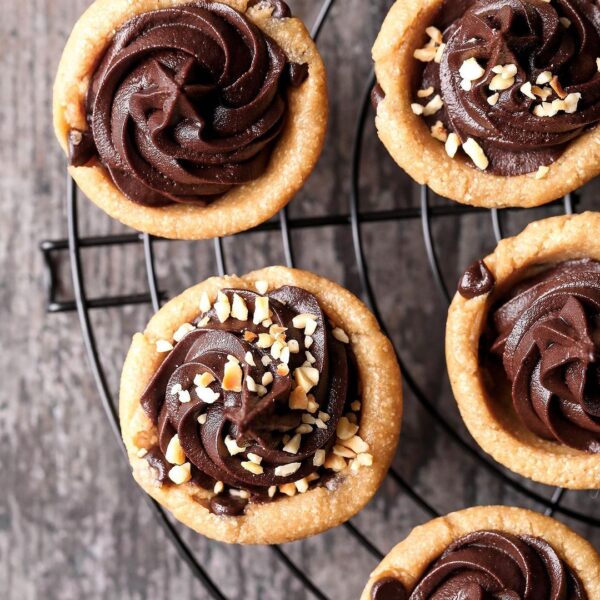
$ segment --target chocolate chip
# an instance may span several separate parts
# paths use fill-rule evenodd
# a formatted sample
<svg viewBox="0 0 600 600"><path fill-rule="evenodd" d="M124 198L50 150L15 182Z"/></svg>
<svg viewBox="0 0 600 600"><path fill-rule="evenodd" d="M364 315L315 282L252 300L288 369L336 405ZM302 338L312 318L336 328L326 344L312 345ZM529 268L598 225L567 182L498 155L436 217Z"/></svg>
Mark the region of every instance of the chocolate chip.
<svg viewBox="0 0 600 600"><path fill-rule="evenodd" d="M398 579L391 577L385 577L375 582L371 589L371 600L404 600L407 598L407 594L403 584Z"/></svg>
<svg viewBox="0 0 600 600"><path fill-rule="evenodd" d="M465 298L470 299L490 292L494 286L495 282L494 277L491 272L482 260L478 260L468 267L461 278L458 287L458 292Z"/></svg>
<svg viewBox="0 0 600 600"><path fill-rule="evenodd" d="M372 88L370 97L372 106L376 111L379 104L385 97L385 93L381 86L377 82L373 88Z"/></svg>
<svg viewBox="0 0 600 600"><path fill-rule="evenodd" d="M242 514L248 502L248 500L241 498L236 498L218 495L212 497L210 501L210 510L214 515L237 516Z"/></svg>
<svg viewBox="0 0 600 600"><path fill-rule="evenodd" d="M75 129L71 129L68 134L68 149L69 165L77 167L82 166L89 162L96 153L96 149L92 134L90 131L82 131Z"/></svg>

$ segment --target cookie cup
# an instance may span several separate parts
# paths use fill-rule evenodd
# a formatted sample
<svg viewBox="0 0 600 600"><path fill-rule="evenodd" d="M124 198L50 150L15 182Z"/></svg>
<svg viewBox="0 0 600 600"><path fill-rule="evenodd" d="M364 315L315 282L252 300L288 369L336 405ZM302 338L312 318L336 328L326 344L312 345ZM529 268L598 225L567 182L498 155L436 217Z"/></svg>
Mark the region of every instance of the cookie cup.
<svg viewBox="0 0 600 600"><path fill-rule="evenodd" d="M463 419L471 434L484 451L512 471L539 482L574 489L600 489L600 455L577 450L556 442L543 439L528 430L518 417L513 407L509 390L505 397L492 397L485 384L485 373L479 361L480 338L486 325L489 310L497 297L510 288L528 267L586 257L600 261L600 213L589 212L574 216L559 216L532 223L517 236L503 240L484 261L495 278L495 285L491 292L468 300L456 293L449 310L446 333L446 359L451 385Z"/></svg>
<svg viewBox="0 0 600 600"><path fill-rule="evenodd" d="M178 520L207 537L229 543L268 544L288 542L316 534L341 524L362 509L375 493L385 476L396 450L402 414L402 396L400 372L392 345L381 332L373 315L355 296L337 284L309 272L281 267L270 267L242 276L213 277L187 290L169 302L150 320L144 333L135 334L122 371L119 409L122 434L135 479L145 491L171 512ZM169 339L182 323L193 321L199 314L198 302L203 291L214 301L220 288L255 289L255 282L268 281L270 291L288 284L302 288L315 296L327 316L348 333L358 368L362 402L359 434L369 445L373 460L372 466L353 471L349 466L335 475L331 489L319 485L304 493L262 504L249 503L244 515L232 517L214 515L206 508L213 492L191 483L156 487L155 476L145 459L138 457L139 448L151 448L157 441L157 430L140 405L140 397L165 356L156 352L156 340Z"/></svg>
<svg viewBox="0 0 600 600"><path fill-rule="evenodd" d="M431 563L435 561L451 543L472 532L484 530L494 530L515 535L525 535L543 538L549 543L578 576L590 600L600 597L600 556L591 544L560 522L532 511L518 508L501 506L482 506L454 512L426 523L413 529L407 538L392 549L373 572L361 596L361 600L370 600L370 591L376 581L385 577L394 577L401 581L408 593L417 585Z"/></svg>
<svg viewBox="0 0 600 600"><path fill-rule="evenodd" d="M386 95L378 104L375 122L379 137L396 163L418 183L428 185L435 193L464 204L493 208L506 207L530 207L544 204L573 191L600 173L600 127L596 126L571 142L543 179L536 179L535 173L509 177L493 175L469 165L465 156L448 157L443 144L434 138L424 120L413 113L411 107L422 63L413 57L414 50L424 46L427 39L425 29L434 23L436 16L443 6L443 0L397 0L387 15L372 50L377 80Z"/></svg>
<svg viewBox="0 0 600 600"><path fill-rule="evenodd" d="M112 217L135 229L158 236L174 239L204 239L231 234L251 228L265 221L286 205L299 190L314 168L323 146L327 126L328 106L326 75L322 59L304 24L297 18L276 18L272 16L272 7L263 2L249 8L250 0L218 0L243 13L257 26L277 42L291 62L308 63L309 77L297 88L287 89L288 115L284 129L276 142L266 171L254 181L233 188L218 199L203 207L190 204L174 204L163 207L149 207L134 202L121 193L102 164L96 159L82 167L69 166L69 172L85 195ZM85 97L96 66L118 29L127 21L137 15L154 10L193 3L188 0L96 0L78 20L65 47L58 69L53 96L54 129L63 150L67 153L68 132L72 129L87 130Z"/></svg>

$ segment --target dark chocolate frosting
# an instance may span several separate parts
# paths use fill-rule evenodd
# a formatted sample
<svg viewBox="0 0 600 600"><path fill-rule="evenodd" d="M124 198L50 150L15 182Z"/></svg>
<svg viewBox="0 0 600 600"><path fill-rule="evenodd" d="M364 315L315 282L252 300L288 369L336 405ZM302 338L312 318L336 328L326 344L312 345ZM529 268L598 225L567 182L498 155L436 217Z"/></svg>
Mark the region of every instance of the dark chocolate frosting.
<svg viewBox="0 0 600 600"><path fill-rule="evenodd" d="M553 547L540 537L519 536L497 531L479 531L467 535L452 543L437 560L432 563L409 596L410 600L500 600L586 600L588 596L579 579L570 566L564 562ZM403 600L407 595L401 587L396 595L386 592L392 589L389 581L393 578L385 578L389 582L380 588L373 586L371 596L373 600Z"/></svg>
<svg viewBox="0 0 600 600"><path fill-rule="evenodd" d="M495 280L491 272L483 260L477 260L468 267L459 281L458 292L465 298L470 299L489 292L494 288Z"/></svg>
<svg viewBox="0 0 600 600"><path fill-rule="evenodd" d="M502 358L502 365L512 384L512 397L515 410L527 428L542 438L556 441L577 449L600 454L600 301L600 263L587 259L559 263L514 286L492 311L488 335L492 338L491 351Z"/></svg>
<svg viewBox="0 0 600 600"><path fill-rule="evenodd" d="M431 125L440 119L448 131L456 133L462 142L472 137L480 146L489 160L488 172L501 175L516 175L535 171L542 165L549 165L561 155L568 143L600 119L600 76L596 62L600 52L600 7L592 0L553 0L549 2L538 0L464 0L456 3L445 2L436 24L443 30L444 50L439 63L432 60L425 68L420 87L427 90L431 85L444 102L443 108L425 119ZM561 110L552 116L536 115L543 103L559 102L568 94L581 94L573 113ZM490 89L490 81L497 75L492 68L514 64L517 71L508 89L495 91ZM527 96L520 87L528 83L535 88L538 77L545 71L557 77L562 89L560 96L547 82L538 86L544 90L545 99L530 92ZM469 59L476 59L484 74L472 82L469 90L462 89L460 67ZM493 106L487 100L496 93L499 97Z"/></svg>
<svg viewBox="0 0 600 600"><path fill-rule="evenodd" d="M243 14L222 3L198 1L191 4L152 11L132 18L118 30L93 75L87 98L88 118L98 156L118 188L133 201L149 206L162 206L177 202L204 205L238 185L253 181L265 171L274 145L285 124L287 109L285 89L288 85L299 85L307 75L306 65L288 66L284 51ZM285 2L273 1L275 15L290 16Z"/></svg>
<svg viewBox="0 0 600 600"><path fill-rule="evenodd" d="M177 342L150 382L141 399L144 410L157 426L160 451L168 457L168 446L176 433L186 461L191 463L193 481L211 489L217 481L223 484L220 495L211 499L210 509L217 514L241 514L247 500L268 501L276 494L273 487L307 478L311 485L326 483L327 476L322 467L325 456L336 442L338 424L342 417L358 422L359 415L355 406L352 414L350 406L358 397L356 370L350 346L338 339L314 296L302 289L285 285L264 297L254 291L229 289L222 292L232 308L231 315L222 322L216 305L199 317L195 327ZM267 299L271 315L267 320L256 323L256 301ZM238 383L232 387L225 376L228 366L238 373ZM314 324L306 330L296 316L312 315ZM235 311L236 304L246 306L247 315ZM209 375L203 385L198 379L203 374ZM240 491L247 493L240 500Z"/></svg>

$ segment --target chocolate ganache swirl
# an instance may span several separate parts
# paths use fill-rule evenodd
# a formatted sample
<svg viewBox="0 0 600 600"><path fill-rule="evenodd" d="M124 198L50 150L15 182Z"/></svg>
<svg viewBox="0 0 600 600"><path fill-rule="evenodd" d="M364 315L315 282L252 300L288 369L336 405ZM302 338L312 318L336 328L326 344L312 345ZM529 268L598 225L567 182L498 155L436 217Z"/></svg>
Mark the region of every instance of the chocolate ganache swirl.
<svg viewBox="0 0 600 600"><path fill-rule="evenodd" d="M512 400L517 414L528 429L544 439L555 440L570 447L593 453L600 452L600 263L587 259L561 262L514 286L492 311L487 335L492 339L491 352L502 358L502 365L512 384Z"/></svg>
<svg viewBox="0 0 600 600"><path fill-rule="evenodd" d="M455 132L463 143L471 137L479 144L489 162L487 170L495 174L510 176L532 172L555 161L570 142L590 126L600 121L600 77L597 60L600 55L600 6L591 0L477 0L464 0L457 2L445 2L437 24L443 31L442 57L426 63L421 83L421 89L433 88L443 101L442 109L425 117L430 126L441 120L447 132ZM431 96L417 101L426 105ZM462 69L469 61L474 69Z"/></svg>
<svg viewBox="0 0 600 600"><path fill-rule="evenodd" d="M375 584L370 595L375 600L428 600L586 600L588 596L578 577L546 541L538 537L520 536L498 531L479 531L467 535L452 543L437 560L433 562L410 595L404 595L401 590L391 594L393 587L399 581L387 577L385 584L379 587Z"/></svg>
<svg viewBox="0 0 600 600"><path fill-rule="evenodd" d="M142 407L158 428L158 450L168 459L169 447L175 435L190 465L192 480L211 490L216 482L221 482L218 496L212 499L210 509L218 514L237 514L242 511L246 500L267 501L282 491L287 494L285 484L297 484L297 491L306 491L307 486L327 482L325 457L335 443L339 422L356 429L360 414L356 404L351 405L358 397L356 370L350 346L339 340L338 330L332 329L316 298L303 289L286 285L264 296L253 291L238 289L223 290L216 302L175 345L150 382L141 399ZM231 495L238 504L232 508Z"/></svg>
<svg viewBox="0 0 600 600"><path fill-rule="evenodd" d="M306 65L289 65L282 49L243 14L223 3L198 1L188 5L155 10L132 18L118 30L95 71L87 95L88 120L98 156L118 188L133 201L149 206L162 206L177 202L204 205L236 186L255 180L265 171L274 145L284 127L287 111L285 88L289 85L299 85L308 74ZM89 151L85 157L71 153L71 162L77 166L93 156ZM286 16L285 3L277 0L274 13Z"/></svg>

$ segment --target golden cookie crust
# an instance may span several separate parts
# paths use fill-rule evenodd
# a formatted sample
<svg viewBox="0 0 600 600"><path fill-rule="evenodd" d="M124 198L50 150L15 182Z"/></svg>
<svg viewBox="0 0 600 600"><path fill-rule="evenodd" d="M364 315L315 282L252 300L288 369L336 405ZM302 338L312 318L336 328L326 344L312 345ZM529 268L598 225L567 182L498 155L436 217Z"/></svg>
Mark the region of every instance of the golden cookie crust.
<svg viewBox="0 0 600 600"><path fill-rule="evenodd" d="M493 252L483 260L496 280L495 288L489 293L469 300L456 293L449 310L446 333L446 359L451 385L463 419L471 434L480 446L496 460L513 471L538 482L574 489L600 489L600 455L580 451L556 442L542 439L527 429L517 416L510 398L492 398L488 392L478 358L479 341L487 319L488 310L497 296L513 285L515 273L525 268L548 262L556 262L585 257L600 260L600 213L587 212L576 216L560 216L534 222L518 235L501 241Z"/></svg>
<svg viewBox="0 0 600 600"><path fill-rule="evenodd" d="M519 508L502 506L481 506L458 511L430 521L413 529L407 538L392 549L373 572L361 596L361 600L370 600L371 586L380 578L390 576L398 578L410 593L430 565L454 541L472 532L480 530L495 530L516 535L526 535L544 538L579 577L588 595L589 600L600 598L600 556L590 543L566 526L554 519L529 510Z"/></svg>
<svg viewBox="0 0 600 600"><path fill-rule="evenodd" d="M262 2L248 8L249 0L219 0L243 13L261 29L277 42L291 61L309 64L309 76L300 87L288 89L288 118L265 173L253 182L235 187L205 208L188 204L175 204L164 207L148 207L131 201L118 190L105 168L96 160L88 166L69 167L70 173L86 196L112 217L133 228L158 236L174 239L203 239L231 234L251 228L265 221L286 205L299 190L314 168L323 146L327 126L328 106L326 73L321 57L304 24L297 18L272 18L272 7ZM96 0L78 20L65 47L58 69L53 96L54 129L63 150L67 153L68 131L73 128L87 130L84 105L85 96L97 62L112 39L116 30L128 20L139 14L162 8L194 3L189 0Z"/></svg>
<svg viewBox="0 0 600 600"><path fill-rule="evenodd" d="M402 395L400 371L392 345L381 332L375 318L360 300L339 285L309 272L281 267L270 267L241 276L212 277L184 292L169 302L150 320L144 333L135 334L122 371L119 406L121 429L134 477L144 490L171 512L180 521L207 537L230 543L259 544L283 543L316 534L341 524L362 509L375 493L385 476L396 450L402 414ZM333 492L322 486L314 488L305 493L264 504L249 504L244 515L232 517L214 515L198 501L206 502L214 494L192 483L175 486L155 487L155 478L145 459L137 457L138 448L150 448L157 441L156 428L139 404L140 395L165 356L156 352L155 343L157 339L170 339L180 324L194 320L199 314L198 304L201 293L206 291L213 302L219 289L230 287L254 289L256 281L268 281L270 290L286 285L298 286L314 294L328 317L348 333L356 357L361 385L361 417L359 434L369 444L374 464L354 472L348 467L340 473L341 481Z"/></svg>
<svg viewBox="0 0 600 600"><path fill-rule="evenodd" d="M444 144L433 138L423 119L412 112L411 106L420 64L413 56L414 50L424 46L426 39L425 29L434 22L436 15L443 5L444 0L397 0L388 13L372 50L377 80L385 93L385 98L379 103L375 120L379 137L397 164L419 183L427 185L438 194L464 204L494 208L513 206L530 207L544 204L573 191L600 173L600 127L596 126L578 137L550 167L548 174L542 179L536 179L534 173L510 177L494 175L470 166L465 156L448 157Z"/></svg>

